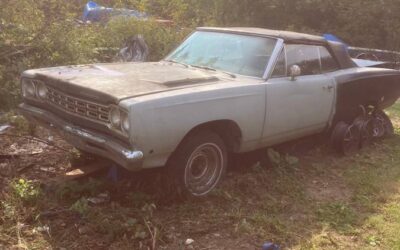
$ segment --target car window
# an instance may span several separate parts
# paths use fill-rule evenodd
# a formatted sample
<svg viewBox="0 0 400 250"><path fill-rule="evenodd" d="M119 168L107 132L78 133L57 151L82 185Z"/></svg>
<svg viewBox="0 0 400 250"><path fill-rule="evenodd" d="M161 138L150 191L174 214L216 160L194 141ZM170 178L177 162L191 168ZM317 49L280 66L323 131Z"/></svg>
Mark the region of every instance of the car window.
<svg viewBox="0 0 400 250"><path fill-rule="evenodd" d="M318 46L306 45L286 45L287 65L287 69L289 70L291 66L296 65L300 67L301 71L301 75L310 75L321 74L320 61Z"/></svg>
<svg viewBox="0 0 400 250"><path fill-rule="evenodd" d="M339 69L339 67L336 61L325 47L319 46L319 51L321 59L321 69L322 73L325 73L334 71Z"/></svg>
<svg viewBox="0 0 400 250"><path fill-rule="evenodd" d="M259 37L255 36L234 34L219 32L208 32L198 31L193 34L172 53L166 59L189 65L205 67L229 72L242 75L263 78L266 67L275 48L277 40L272 38Z"/></svg>
<svg viewBox="0 0 400 250"><path fill-rule="evenodd" d="M273 78L284 77L287 75L286 70L286 63L285 50L283 49L280 54L277 60L277 62L275 66L275 68L271 77Z"/></svg>

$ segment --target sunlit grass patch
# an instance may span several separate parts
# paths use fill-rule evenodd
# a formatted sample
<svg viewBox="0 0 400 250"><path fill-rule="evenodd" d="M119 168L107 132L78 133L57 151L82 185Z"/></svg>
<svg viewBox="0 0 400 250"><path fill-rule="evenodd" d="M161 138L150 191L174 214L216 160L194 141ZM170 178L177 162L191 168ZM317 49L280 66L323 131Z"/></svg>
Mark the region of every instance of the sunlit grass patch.
<svg viewBox="0 0 400 250"><path fill-rule="evenodd" d="M321 222L341 232L346 233L351 233L354 229L355 225L357 221L357 213L350 205L338 202L333 202L329 203L321 204L317 210L318 218Z"/></svg>
<svg viewBox="0 0 400 250"><path fill-rule="evenodd" d="M400 249L400 238L399 234L400 230L400 196L397 196L393 201L387 204L383 205L379 213L372 216L367 220L364 227L365 231L362 238L363 238L364 242L372 248L374 247L378 247L382 249Z"/></svg>

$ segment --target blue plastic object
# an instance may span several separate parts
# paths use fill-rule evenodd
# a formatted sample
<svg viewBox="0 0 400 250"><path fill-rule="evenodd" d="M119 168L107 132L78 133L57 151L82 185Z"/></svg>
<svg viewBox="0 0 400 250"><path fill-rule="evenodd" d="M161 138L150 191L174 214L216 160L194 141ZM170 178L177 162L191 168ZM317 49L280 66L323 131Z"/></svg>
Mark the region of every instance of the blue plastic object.
<svg viewBox="0 0 400 250"><path fill-rule="evenodd" d="M120 9L108 8L100 5L93 1L89 1L85 6L83 14L82 19L85 22L89 21L92 22L96 22L107 21L112 17L121 16L129 18L141 19L145 19L148 17L146 13L143 13L136 10L124 9Z"/></svg>
<svg viewBox="0 0 400 250"><path fill-rule="evenodd" d="M262 247L262 250L280 250L280 247L276 244L269 242L265 243Z"/></svg>
<svg viewBox="0 0 400 250"><path fill-rule="evenodd" d="M348 43L347 45L343 40L332 34L327 33L323 35L324 38L329 41L339 42L343 44L347 47L348 47Z"/></svg>
<svg viewBox="0 0 400 250"><path fill-rule="evenodd" d="M107 177L109 179L113 182L118 182L120 178L119 171L118 167L116 165L112 165L114 166L110 167L108 172Z"/></svg>
<svg viewBox="0 0 400 250"><path fill-rule="evenodd" d="M84 9L83 18L82 16L83 21L87 22L88 21L95 22L99 22L106 19L111 14L112 10L112 8L106 8L99 5L95 2L91 1L89 1L86 5Z"/></svg>

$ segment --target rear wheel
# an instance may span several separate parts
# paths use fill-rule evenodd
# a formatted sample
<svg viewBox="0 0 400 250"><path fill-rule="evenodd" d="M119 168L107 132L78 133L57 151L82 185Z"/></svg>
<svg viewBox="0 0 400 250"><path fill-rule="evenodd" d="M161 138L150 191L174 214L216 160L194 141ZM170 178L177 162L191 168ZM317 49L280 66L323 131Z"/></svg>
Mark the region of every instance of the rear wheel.
<svg viewBox="0 0 400 250"><path fill-rule="evenodd" d="M225 173L227 166L227 149L222 139L216 133L209 131L203 131L192 135L185 139L174 154L167 167L169 174L170 183L173 183L176 189L185 196L193 196L197 197L206 195L215 188Z"/></svg>
<svg viewBox="0 0 400 250"><path fill-rule="evenodd" d="M331 140L334 147L337 152L344 155L350 155L358 151L360 147L360 130L358 126L352 125L348 125L347 123L343 122L339 122L336 126L332 134Z"/></svg>

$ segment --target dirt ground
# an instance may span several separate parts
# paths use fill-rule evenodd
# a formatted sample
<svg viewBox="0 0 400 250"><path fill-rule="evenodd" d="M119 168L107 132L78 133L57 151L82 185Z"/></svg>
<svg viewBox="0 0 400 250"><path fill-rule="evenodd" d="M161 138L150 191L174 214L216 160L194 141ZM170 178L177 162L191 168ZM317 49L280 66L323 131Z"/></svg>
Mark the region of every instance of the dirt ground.
<svg viewBox="0 0 400 250"><path fill-rule="evenodd" d="M60 138L43 129L36 129L34 135L45 143L27 136L19 135L16 129L7 130L5 135L0 135L0 249L205 249L260 249L265 242L273 242L285 249L400 249L400 238L393 230L400 229L400 222L393 219L400 218L399 196L400 186L400 103L390 111L396 127L396 136L387 140L377 142L352 157L338 157L323 138L313 138L293 143L280 153L281 162L266 166L258 163L266 152L262 151L235 157L231 168L221 186L208 197L194 200L184 200L171 196L159 187L163 177L161 171L148 171L140 173L128 173L111 168L74 180L60 178L73 169L70 162L77 157L77 152ZM91 161L80 161L79 166L91 165ZM113 166L99 159L95 164ZM289 152L291 160L287 156L284 152Z"/></svg>

